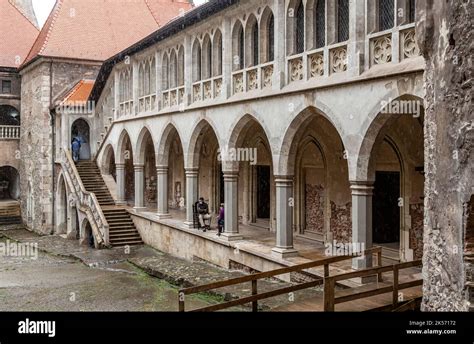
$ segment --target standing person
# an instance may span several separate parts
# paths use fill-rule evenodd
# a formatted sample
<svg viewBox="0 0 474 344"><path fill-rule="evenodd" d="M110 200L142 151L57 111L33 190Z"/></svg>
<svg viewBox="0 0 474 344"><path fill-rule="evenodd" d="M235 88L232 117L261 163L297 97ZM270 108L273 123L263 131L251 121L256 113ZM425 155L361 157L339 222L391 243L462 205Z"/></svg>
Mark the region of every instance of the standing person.
<svg viewBox="0 0 474 344"><path fill-rule="evenodd" d="M209 212L209 208L208 204L203 200L205 199L201 197L198 202L196 208L199 217L199 221L200 225L204 232L209 229L210 229L210 225L206 225L205 221L208 220L210 224L211 216Z"/></svg>
<svg viewBox="0 0 474 344"><path fill-rule="evenodd" d="M73 159L76 164L79 160L79 156L81 145L79 141L75 138L74 138L72 142L71 149L72 147Z"/></svg>
<svg viewBox="0 0 474 344"><path fill-rule="evenodd" d="M224 216L225 212L224 208L224 204L222 203L220 206L218 220L217 218L218 224L218 232L217 236L221 236L224 230Z"/></svg>

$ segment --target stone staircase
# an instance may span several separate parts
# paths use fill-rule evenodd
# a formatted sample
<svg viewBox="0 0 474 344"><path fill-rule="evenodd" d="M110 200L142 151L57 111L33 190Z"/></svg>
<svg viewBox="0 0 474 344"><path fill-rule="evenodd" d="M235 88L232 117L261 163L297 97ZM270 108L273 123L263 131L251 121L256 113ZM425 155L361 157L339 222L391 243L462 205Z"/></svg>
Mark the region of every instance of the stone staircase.
<svg viewBox="0 0 474 344"><path fill-rule="evenodd" d="M10 201L4 200L6 201L0 201L0 226L5 225L12 225L21 224L22 222L20 210L20 203L17 201Z"/></svg>
<svg viewBox="0 0 474 344"><path fill-rule="evenodd" d="M100 171L95 162L91 161L81 161L75 166L78 172L84 187L87 191L95 194L106 220L109 225L109 242L111 246L116 247L143 245L143 241L133 222L132 218L126 209L116 206L113 198L109 190L104 181Z"/></svg>

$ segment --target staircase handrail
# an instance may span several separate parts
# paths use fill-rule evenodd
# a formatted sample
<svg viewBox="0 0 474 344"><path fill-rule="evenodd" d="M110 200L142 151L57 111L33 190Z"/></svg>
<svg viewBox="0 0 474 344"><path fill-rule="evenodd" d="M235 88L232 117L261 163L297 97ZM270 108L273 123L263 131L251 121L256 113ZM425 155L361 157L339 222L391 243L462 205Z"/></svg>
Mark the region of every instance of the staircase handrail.
<svg viewBox="0 0 474 344"><path fill-rule="evenodd" d="M84 186L81 179L71 155L68 149L62 149L64 155L61 164L64 172L67 178L71 188L77 196L78 203L81 210L86 213L98 246L101 247L109 247L109 225L105 217L98 201L94 193L87 191Z"/></svg>

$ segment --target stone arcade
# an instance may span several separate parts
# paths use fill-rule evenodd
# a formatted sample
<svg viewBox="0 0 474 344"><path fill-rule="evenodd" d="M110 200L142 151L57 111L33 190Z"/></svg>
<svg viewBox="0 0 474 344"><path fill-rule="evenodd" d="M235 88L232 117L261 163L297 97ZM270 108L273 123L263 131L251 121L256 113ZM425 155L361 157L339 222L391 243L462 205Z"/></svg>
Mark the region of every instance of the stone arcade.
<svg viewBox="0 0 474 344"><path fill-rule="evenodd" d="M45 234L60 234L98 247L143 243L185 259L199 258L225 268L238 265L261 271L307 261L331 243L370 248L375 244L383 247L384 255L394 261L410 261L424 257L427 282L436 269L426 258L434 253L426 241L443 250L431 213L446 206L467 219L459 221L452 237L471 235L472 184L466 174L462 202L453 195L449 206L434 197L435 160L450 165L451 152L433 152L436 143L432 93L428 85L436 79L436 69L429 64L430 48L417 43L418 30L429 36L425 18L446 13L445 5L431 9L432 1L399 0L377 1L353 0L236 0L212 1L195 8L186 1L160 0L137 2L123 10L138 21L128 20L125 26L142 29L128 31L120 20L103 14L105 24L81 25L90 9L101 13L101 6L123 6L106 0L99 5L59 0L46 24L17 67L13 65L0 79L13 78L14 97L3 98L8 82L0 95L0 107L11 106L14 99L22 122L0 123L0 166L14 166L19 173L21 212L25 226ZM455 267L462 279L443 296L447 304L440 306L425 298L425 309L469 309L468 288L472 288L472 245L466 245L466 261L451 260L441 268ZM223 237L193 229L193 206L199 197L205 197L215 218L221 203L225 203L225 225ZM71 161L70 144L72 137L82 138L81 161L77 166ZM91 53L86 38L78 42L74 32L88 30L90 36L104 35ZM12 152L3 157L3 147L9 145L12 138L22 158L7 164ZM65 24L69 9L81 6L73 28ZM373 264L369 256L353 260L353 269L367 268ZM1 108L0 120L16 120L11 108ZM460 152L465 166L472 166L470 146ZM60 43L65 30L69 30L71 50ZM8 187L15 185L9 173L0 173L0 182L8 179ZM471 132L465 121L458 121L456 127ZM172 10L159 11L163 5ZM424 289L431 295L431 286Z"/></svg>

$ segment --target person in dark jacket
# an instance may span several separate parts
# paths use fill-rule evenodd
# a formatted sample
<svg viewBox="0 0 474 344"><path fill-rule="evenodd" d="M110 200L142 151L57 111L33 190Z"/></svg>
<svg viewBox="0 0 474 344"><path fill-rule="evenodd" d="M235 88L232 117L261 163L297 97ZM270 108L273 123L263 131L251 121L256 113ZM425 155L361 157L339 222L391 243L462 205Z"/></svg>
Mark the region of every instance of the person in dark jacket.
<svg viewBox="0 0 474 344"><path fill-rule="evenodd" d="M223 233L224 229L224 217L225 215L224 204L222 203L219 210L219 215L217 220L218 222L218 234L216 235L220 236Z"/></svg>
<svg viewBox="0 0 474 344"><path fill-rule="evenodd" d="M196 209L198 214L199 219L199 223L204 232L205 231L210 229L210 225L205 223L207 220L210 224L211 216L209 212L209 208L208 204L203 200L205 199L201 197L196 205Z"/></svg>
<svg viewBox="0 0 474 344"><path fill-rule="evenodd" d="M76 163L79 161L79 157L81 145L80 141L76 138L75 137L72 141L71 147L72 149L74 163L75 161Z"/></svg>

